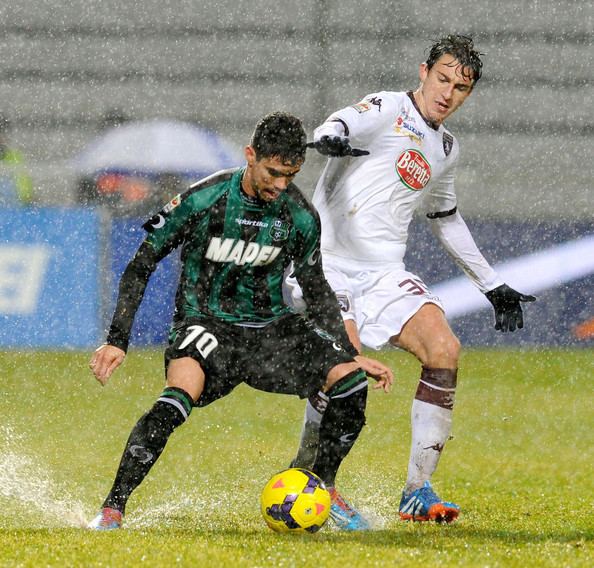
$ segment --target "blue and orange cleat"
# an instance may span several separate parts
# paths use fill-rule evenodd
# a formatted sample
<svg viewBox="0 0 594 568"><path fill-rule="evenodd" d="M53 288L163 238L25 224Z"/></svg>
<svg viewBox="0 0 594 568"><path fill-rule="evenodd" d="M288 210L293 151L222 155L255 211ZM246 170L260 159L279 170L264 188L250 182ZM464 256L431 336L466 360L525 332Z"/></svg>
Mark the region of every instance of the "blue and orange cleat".
<svg viewBox="0 0 594 568"><path fill-rule="evenodd" d="M371 528L370 523L340 495L334 487L328 489L331 497L330 516L339 529L347 531L365 531Z"/></svg>
<svg viewBox="0 0 594 568"><path fill-rule="evenodd" d="M122 513L116 509L104 507L92 521L88 524L88 528L94 530L104 531L120 529L122 525Z"/></svg>
<svg viewBox="0 0 594 568"><path fill-rule="evenodd" d="M403 491L399 509L399 513L402 520L418 522L430 521L450 523L454 521L459 515L460 511L460 507L454 503L442 501L434 492L429 481L425 481L424 486L408 494Z"/></svg>

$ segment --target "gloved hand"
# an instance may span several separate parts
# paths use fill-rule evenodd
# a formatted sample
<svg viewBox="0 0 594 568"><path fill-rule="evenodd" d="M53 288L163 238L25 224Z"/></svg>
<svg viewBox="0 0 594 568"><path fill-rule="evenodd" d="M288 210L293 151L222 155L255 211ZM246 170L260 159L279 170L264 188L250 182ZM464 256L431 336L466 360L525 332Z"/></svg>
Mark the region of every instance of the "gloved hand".
<svg viewBox="0 0 594 568"><path fill-rule="evenodd" d="M532 302L536 300L536 296L522 294L504 284L484 294L493 306L495 311L495 329L504 332L513 331L517 328L523 328L523 317L522 308L520 302Z"/></svg>
<svg viewBox="0 0 594 568"><path fill-rule="evenodd" d="M351 147L348 137L335 135L323 135L317 140L307 144L307 148L314 148L323 155L334 157L340 157L351 156L356 157L370 154L367 150L356 149Z"/></svg>

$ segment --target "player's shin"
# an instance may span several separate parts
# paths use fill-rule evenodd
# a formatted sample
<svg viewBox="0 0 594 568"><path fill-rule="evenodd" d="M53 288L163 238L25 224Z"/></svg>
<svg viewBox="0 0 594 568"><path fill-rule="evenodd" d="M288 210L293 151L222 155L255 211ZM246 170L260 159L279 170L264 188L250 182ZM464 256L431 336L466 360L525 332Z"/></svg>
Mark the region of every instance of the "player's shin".
<svg viewBox="0 0 594 568"><path fill-rule="evenodd" d="M309 398L306 404L304 419L299 447L297 455L289 466L311 470L314 465L318 451L320 430L323 415L328 405L329 397L321 391L319 391Z"/></svg>
<svg viewBox="0 0 594 568"><path fill-rule="evenodd" d="M336 474L341 463L348 454L360 433L365 423L365 411L367 396L367 379L365 373L360 369L347 375L333 385L327 394L329 398L328 405L322 416L319 431L319 442L316 457L312 469L324 481L328 487L333 487Z"/></svg>
<svg viewBox="0 0 594 568"><path fill-rule="evenodd" d="M423 367L419 385L412 405L411 416L412 439L407 480L405 491L409 492L422 486L425 481L429 481L437 466L443 449L451 431L453 409L457 379L457 369L440 369Z"/></svg>
<svg viewBox="0 0 594 568"><path fill-rule="evenodd" d="M141 483L161 454L169 437L177 427L184 423L192 409L193 402L189 394L180 388L166 388L151 409L141 417L131 432L121 459L119 467L111 490L103 505L124 513L127 501L133 490Z"/></svg>

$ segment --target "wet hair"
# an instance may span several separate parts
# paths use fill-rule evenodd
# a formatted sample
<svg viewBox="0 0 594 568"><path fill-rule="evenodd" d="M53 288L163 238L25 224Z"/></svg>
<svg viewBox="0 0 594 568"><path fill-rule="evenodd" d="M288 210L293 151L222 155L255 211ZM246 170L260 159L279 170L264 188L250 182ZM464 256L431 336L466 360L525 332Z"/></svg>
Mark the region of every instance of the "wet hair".
<svg viewBox="0 0 594 568"><path fill-rule="evenodd" d="M427 68L431 69L438 59L442 56L447 54L455 58L462 67L462 72L465 77L471 76L475 84L481 78L483 64L480 58L482 54L474 48L473 39L470 37L462 35L450 34L440 39L433 44L430 49L429 55L426 61ZM470 69L470 74L467 73Z"/></svg>
<svg viewBox="0 0 594 568"><path fill-rule="evenodd" d="M277 157L284 163L295 165L304 161L306 152L306 134L300 119L288 113L282 112L275 112L265 116L257 123L250 143L255 152L257 161L263 158Z"/></svg>

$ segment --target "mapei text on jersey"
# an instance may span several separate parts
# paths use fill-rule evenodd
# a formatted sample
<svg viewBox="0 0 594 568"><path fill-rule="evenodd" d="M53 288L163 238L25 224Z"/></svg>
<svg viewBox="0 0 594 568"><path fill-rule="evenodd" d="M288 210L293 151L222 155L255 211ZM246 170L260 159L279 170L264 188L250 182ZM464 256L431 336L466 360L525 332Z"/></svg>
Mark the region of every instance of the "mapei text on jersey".
<svg viewBox="0 0 594 568"><path fill-rule="evenodd" d="M220 262L225 263L232 262L238 265L242 265L250 263L254 266L260 266L268 264L274 261L281 251L281 247L266 245L261 245L255 242L251 242L247 243L240 239L212 237L209 243L206 254L206 258L215 262Z"/></svg>

